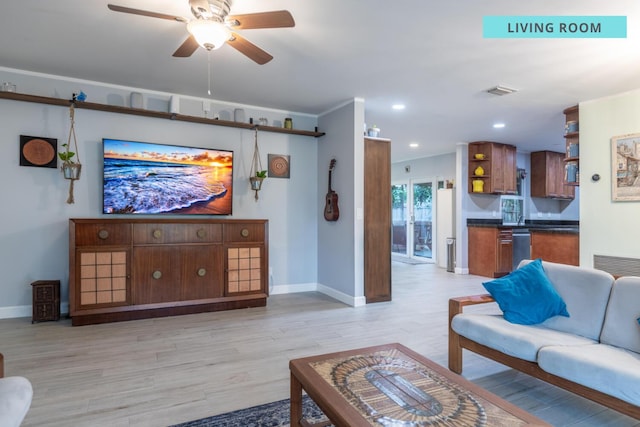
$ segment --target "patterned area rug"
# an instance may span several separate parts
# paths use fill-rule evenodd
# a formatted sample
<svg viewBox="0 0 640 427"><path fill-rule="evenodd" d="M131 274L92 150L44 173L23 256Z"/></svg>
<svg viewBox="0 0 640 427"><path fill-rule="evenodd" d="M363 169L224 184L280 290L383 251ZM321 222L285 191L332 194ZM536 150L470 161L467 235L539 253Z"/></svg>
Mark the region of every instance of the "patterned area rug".
<svg viewBox="0 0 640 427"><path fill-rule="evenodd" d="M256 406L206 418L176 425L171 427L286 427L290 426L290 403L288 399L278 401ZM303 414L305 419L311 422L319 422L327 419L321 411L306 394L303 398Z"/></svg>

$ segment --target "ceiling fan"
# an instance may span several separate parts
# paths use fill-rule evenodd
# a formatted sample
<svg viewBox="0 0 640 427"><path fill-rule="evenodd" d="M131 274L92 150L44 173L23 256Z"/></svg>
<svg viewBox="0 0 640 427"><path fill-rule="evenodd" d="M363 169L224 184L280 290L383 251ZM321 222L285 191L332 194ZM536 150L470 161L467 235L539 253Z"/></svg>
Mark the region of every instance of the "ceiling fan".
<svg viewBox="0 0 640 427"><path fill-rule="evenodd" d="M229 15L232 0L188 0L191 11L195 18L190 20L183 17L109 4L108 8L113 11L156 18L171 20L187 24L187 29L190 35L173 54L174 57L190 57L200 45L208 51L217 49L226 43L257 63L262 65L273 59L271 55L235 32L233 30L294 27L295 23L291 13L285 10L235 15Z"/></svg>

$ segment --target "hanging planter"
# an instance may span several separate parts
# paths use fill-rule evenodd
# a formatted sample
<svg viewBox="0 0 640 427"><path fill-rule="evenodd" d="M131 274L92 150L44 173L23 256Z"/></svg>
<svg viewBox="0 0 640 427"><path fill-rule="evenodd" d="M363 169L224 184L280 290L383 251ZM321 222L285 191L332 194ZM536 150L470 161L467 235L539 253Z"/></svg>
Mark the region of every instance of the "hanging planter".
<svg viewBox="0 0 640 427"><path fill-rule="evenodd" d="M256 128L255 132L254 145L254 151L251 169L250 172L250 182L251 190L255 191L255 200L258 201L258 193L261 189L262 184L267 175L267 171L262 169L258 145L258 137L257 139L258 132Z"/></svg>
<svg viewBox="0 0 640 427"><path fill-rule="evenodd" d="M64 178L70 180L77 180L80 178L81 168L82 164L70 162L65 162L61 167L63 174Z"/></svg>
<svg viewBox="0 0 640 427"><path fill-rule="evenodd" d="M265 178L265 176L261 176L257 175L256 176L252 176L250 177L250 181L251 189L255 191L259 191L261 188L262 183ZM261 171L256 174L266 173L266 171Z"/></svg>
<svg viewBox="0 0 640 427"><path fill-rule="evenodd" d="M74 204L74 181L80 179L81 168L82 166L79 160L79 154L77 157L78 161L74 160L78 151L74 125L74 106L73 102L70 106L70 131L68 141L67 143L62 145L65 149L65 151L58 153L59 158L63 161L61 168L64 178L70 181L69 192L67 204ZM71 151L71 140L72 136L75 151Z"/></svg>

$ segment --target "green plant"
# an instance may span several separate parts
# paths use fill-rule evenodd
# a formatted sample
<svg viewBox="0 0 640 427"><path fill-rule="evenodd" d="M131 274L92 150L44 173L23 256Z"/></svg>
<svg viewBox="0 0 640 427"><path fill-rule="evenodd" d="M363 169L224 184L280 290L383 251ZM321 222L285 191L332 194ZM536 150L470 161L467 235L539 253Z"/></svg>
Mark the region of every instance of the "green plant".
<svg viewBox="0 0 640 427"><path fill-rule="evenodd" d="M261 171L256 171L256 177L261 178L266 178L267 176L267 170L263 170Z"/></svg>
<svg viewBox="0 0 640 427"><path fill-rule="evenodd" d="M75 162L71 159L75 156L75 152L69 151L69 145L67 144L62 144L62 147L65 147L66 150L63 152L59 152L58 155L60 159L64 162L69 163L73 163Z"/></svg>

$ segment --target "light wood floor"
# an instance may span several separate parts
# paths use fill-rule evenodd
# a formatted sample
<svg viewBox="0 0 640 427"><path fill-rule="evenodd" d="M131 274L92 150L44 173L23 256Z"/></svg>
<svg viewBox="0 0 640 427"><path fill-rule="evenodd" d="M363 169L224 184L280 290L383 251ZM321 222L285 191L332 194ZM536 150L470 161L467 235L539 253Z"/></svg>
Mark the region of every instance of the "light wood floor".
<svg viewBox="0 0 640 427"><path fill-rule="evenodd" d="M288 361L293 358L391 342L399 342L445 366L447 357L447 301L449 297L483 292L480 277L455 275L430 264L412 265L393 262L393 301L352 308L316 292L271 296L266 308L260 308L78 327L71 327L69 320L31 324L28 318L0 320L0 351L5 354L6 375L21 375L30 379L34 388L34 400L23 426L165 426L285 398L289 395ZM465 351L464 376L555 426L640 426L639 422Z"/></svg>

